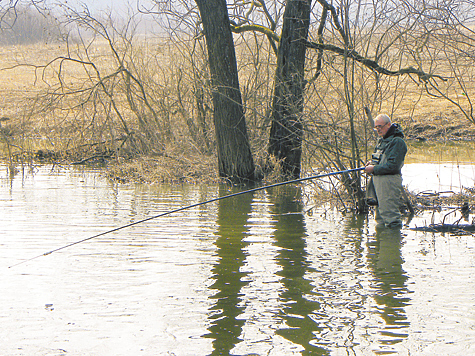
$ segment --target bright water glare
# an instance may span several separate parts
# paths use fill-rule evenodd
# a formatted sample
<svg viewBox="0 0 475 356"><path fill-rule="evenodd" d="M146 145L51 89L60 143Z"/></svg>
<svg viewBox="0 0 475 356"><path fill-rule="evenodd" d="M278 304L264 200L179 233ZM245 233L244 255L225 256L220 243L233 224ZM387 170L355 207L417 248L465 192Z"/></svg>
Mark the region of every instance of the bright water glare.
<svg viewBox="0 0 475 356"><path fill-rule="evenodd" d="M96 172L40 166L9 177L6 167L0 165L0 355L383 355L475 355L475 237L417 232L406 227L402 230L376 229L372 217L345 215L331 208L309 209L300 188L292 185L242 195L161 217L48 254L43 254L82 239L171 210L228 194L236 191L222 186L113 184ZM463 185L473 187L473 167L467 166L451 176L442 165L405 165L404 178L417 190L461 189ZM412 218L409 226L422 225L434 218L426 212ZM423 181L424 172L437 172L432 176Z"/></svg>

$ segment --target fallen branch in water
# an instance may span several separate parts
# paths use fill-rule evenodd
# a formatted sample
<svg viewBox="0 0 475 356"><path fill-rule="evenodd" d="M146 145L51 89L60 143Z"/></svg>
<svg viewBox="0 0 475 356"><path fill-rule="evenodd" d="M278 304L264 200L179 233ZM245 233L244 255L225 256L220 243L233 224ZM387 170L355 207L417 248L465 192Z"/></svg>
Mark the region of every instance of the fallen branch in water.
<svg viewBox="0 0 475 356"><path fill-rule="evenodd" d="M469 222L470 215L475 209L470 203L474 201L475 195L475 190L464 187L461 193L456 193L452 191L442 191L438 192L430 191L426 191L411 195L411 199L417 210L421 211L425 210L429 210L441 212L446 212L439 223L434 222L434 217L431 223L425 226L410 228L410 230L427 232L448 233L461 235L464 234L473 234L475 231L475 218L471 219L471 223L460 224L463 218L467 222ZM460 215L455 222L446 223L446 220L449 215L455 216Z"/></svg>
<svg viewBox="0 0 475 356"><path fill-rule="evenodd" d="M410 230L428 232L449 233L453 233L458 234L475 232L475 224L431 224L426 226L410 228Z"/></svg>

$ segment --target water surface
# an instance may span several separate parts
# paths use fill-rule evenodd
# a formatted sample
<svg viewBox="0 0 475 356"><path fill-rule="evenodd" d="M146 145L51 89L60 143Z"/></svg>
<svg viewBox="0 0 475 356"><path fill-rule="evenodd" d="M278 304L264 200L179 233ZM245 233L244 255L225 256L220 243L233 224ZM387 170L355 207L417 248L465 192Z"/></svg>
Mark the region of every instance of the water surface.
<svg viewBox="0 0 475 356"><path fill-rule="evenodd" d="M291 185L238 196L154 219L47 255L43 254L84 238L165 212L237 191L223 186L114 185L95 172L45 166L23 171L10 180L5 167L0 166L0 355L384 355L475 355L475 237L415 232L406 228L401 231L376 229L372 217L343 214L330 207L308 210L315 202L306 201L302 188ZM406 165L405 181L416 187L423 177L421 173L439 169L440 185L455 190L474 183L468 166L453 174L452 183L447 183L447 170L442 167ZM410 226L421 225L435 217L426 213L412 218ZM439 189L438 183L429 177L417 189ZM35 256L42 257L8 268Z"/></svg>

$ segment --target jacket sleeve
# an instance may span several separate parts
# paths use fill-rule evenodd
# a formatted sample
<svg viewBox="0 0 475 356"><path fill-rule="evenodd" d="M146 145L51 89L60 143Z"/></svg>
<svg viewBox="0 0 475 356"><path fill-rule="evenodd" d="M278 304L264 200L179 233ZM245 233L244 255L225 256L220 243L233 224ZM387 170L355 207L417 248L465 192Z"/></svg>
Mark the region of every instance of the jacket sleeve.
<svg viewBox="0 0 475 356"><path fill-rule="evenodd" d="M402 138L396 136L388 145L388 146L384 152L384 159L382 159L380 164L375 165L373 173L375 175L401 174L401 169L404 163L404 159L407 152L407 148L406 144Z"/></svg>

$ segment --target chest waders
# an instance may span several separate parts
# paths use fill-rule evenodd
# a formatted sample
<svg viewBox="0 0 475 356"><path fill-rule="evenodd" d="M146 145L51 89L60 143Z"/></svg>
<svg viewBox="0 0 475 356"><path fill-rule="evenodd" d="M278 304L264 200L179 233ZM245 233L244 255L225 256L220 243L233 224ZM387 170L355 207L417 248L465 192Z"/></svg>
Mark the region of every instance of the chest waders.
<svg viewBox="0 0 475 356"><path fill-rule="evenodd" d="M397 227L402 225L400 208L403 189L402 184L402 178L401 174L390 174L386 175L372 175L368 183L366 191L366 201L368 205L376 207L375 212L375 217L376 221L389 227ZM377 149L372 156L372 164L375 165L379 164L384 154L384 149Z"/></svg>

